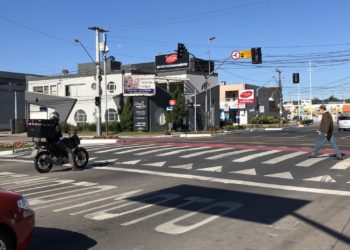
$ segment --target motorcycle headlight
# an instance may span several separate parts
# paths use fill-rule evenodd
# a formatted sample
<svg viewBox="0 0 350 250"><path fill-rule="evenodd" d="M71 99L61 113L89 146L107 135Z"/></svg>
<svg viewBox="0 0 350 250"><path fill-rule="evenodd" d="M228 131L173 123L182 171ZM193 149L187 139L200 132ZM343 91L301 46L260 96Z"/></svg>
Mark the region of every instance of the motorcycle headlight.
<svg viewBox="0 0 350 250"><path fill-rule="evenodd" d="M19 207L23 209L26 209L31 210L31 208L26 198L22 197L17 201L18 208Z"/></svg>

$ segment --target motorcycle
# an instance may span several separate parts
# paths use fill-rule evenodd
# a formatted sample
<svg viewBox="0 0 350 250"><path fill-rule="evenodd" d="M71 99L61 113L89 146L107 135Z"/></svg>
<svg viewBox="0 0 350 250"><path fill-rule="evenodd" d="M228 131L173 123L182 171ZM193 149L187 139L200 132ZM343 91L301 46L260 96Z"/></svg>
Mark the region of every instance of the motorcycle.
<svg viewBox="0 0 350 250"><path fill-rule="evenodd" d="M46 173L50 171L54 165L63 165L69 163L69 160L67 152L59 148L58 148L56 144L51 144L46 142L42 142L40 137L38 141L34 141L35 145L32 152L32 156L34 156L34 165L36 170L40 173ZM61 139L61 142L67 145L72 150L74 167L77 167L83 169L87 166L89 159L89 155L85 148L79 146L80 142L80 138L75 134L71 136L68 132L68 138Z"/></svg>

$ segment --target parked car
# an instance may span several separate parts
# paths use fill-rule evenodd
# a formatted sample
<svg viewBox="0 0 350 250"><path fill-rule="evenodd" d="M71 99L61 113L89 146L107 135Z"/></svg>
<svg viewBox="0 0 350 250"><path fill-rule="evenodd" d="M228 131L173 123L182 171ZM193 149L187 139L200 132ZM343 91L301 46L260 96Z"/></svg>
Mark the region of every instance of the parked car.
<svg viewBox="0 0 350 250"><path fill-rule="evenodd" d="M28 201L24 197L19 194L0 188L0 250L26 250L31 240L32 234L33 229L35 224L35 216L34 212L29 205Z"/></svg>
<svg viewBox="0 0 350 250"><path fill-rule="evenodd" d="M339 116L338 117L337 119L338 131L342 130L345 130L350 129L350 114L346 114L345 116L344 114Z"/></svg>

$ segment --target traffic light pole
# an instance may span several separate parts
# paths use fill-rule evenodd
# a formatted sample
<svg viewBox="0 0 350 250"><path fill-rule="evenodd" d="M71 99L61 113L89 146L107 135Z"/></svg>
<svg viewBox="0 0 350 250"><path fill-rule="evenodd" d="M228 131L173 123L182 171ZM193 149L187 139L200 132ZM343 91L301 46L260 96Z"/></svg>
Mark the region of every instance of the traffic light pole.
<svg viewBox="0 0 350 250"><path fill-rule="evenodd" d="M96 134L97 136L101 136L101 94L102 96L101 89L101 82L102 80L100 66L100 45L99 47L100 39L100 32L108 32L98 27L89 27L90 30L94 30L96 35L96 80L98 81L97 88L97 94L98 102L96 106L97 106L96 125Z"/></svg>

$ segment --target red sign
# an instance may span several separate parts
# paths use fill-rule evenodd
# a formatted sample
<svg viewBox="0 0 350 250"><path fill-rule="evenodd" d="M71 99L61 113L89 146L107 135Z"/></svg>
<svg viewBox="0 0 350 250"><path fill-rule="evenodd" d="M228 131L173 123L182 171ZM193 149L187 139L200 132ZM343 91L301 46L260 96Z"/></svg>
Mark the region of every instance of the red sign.
<svg viewBox="0 0 350 250"><path fill-rule="evenodd" d="M168 55L165 60L166 63L169 64L173 63L173 62L177 61L178 57L177 59L177 54L170 54L172 55Z"/></svg>
<svg viewBox="0 0 350 250"><path fill-rule="evenodd" d="M170 99L169 102L170 107L171 106L175 106L176 104L176 99Z"/></svg>
<svg viewBox="0 0 350 250"><path fill-rule="evenodd" d="M239 90L239 96L238 100L239 104L250 104L254 103L254 91L253 89L251 90Z"/></svg>

